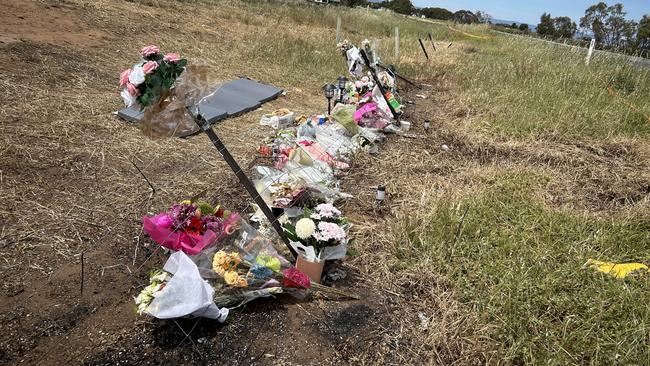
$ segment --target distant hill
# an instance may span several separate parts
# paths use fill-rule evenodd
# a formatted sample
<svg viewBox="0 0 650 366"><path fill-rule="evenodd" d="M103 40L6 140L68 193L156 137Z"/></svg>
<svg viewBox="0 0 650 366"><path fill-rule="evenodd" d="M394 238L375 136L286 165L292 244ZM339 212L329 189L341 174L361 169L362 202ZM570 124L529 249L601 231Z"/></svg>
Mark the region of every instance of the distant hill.
<svg viewBox="0 0 650 366"><path fill-rule="evenodd" d="M528 24L529 28L532 32L535 32L536 30L536 24L524 23L510 20L494 19L495 18L491 19L491 20L493 24L498 24L511 25L514 23L515 23L519 26L521 24Z"/></svg>

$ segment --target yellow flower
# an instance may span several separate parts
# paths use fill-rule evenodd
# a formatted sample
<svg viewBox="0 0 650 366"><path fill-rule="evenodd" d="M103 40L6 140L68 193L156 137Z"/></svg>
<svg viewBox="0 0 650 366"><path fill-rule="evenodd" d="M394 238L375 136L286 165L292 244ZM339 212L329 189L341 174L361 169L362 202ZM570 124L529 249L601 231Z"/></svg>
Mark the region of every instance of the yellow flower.
<svg viewBox="0 0 650 366"><path fill-rule="evenodd" d="M236 287L245 287L247 286L247 282L245 278L241 277L237 272L233 270L230 270L225 272L224 277L226 284Z"/></svg>
<svg viewBox="0 0 650 366"><path fill-rule="evenodd" d="M241 259L238 253L234 252L228 253L229 267L234 268L235 268L241 263Z"/></svg>
<svg viewBox="0 0 650 366"><path fill-rule="evenodd" d="M238 279L237 284L234 286L239 287L247 287L248 285L247 280L243 277L240 276Z"/></svg>
<svg viewBox="0 0 650 366"><path fill-rule="evenodd" d="M217 273L223 277L224 273L228 268L229 259L227 254L223 251L219 251L214 255L213 260L213 270Z"/></svg>

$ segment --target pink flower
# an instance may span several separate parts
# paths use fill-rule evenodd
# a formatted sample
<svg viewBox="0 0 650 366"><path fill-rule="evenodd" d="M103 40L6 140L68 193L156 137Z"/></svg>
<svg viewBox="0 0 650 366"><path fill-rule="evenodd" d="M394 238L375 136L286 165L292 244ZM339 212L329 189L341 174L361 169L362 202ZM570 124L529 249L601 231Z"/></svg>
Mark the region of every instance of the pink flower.
<svg viewBox="0 0 650 366"><path fill-rule="evenodd" d="M168 215L165 212L154 217L153 219L158 226L165 228L169 228L172 226L173 222L172 218Z"/></svg>
<svg viewBox="0 0 650 366"><path fill-rule="evenodd" d="M174 63L178 62L180 59L180 55L177 53L169 53L164 56L164 60L169 62Z"/></svg>
<svg viewBox="0 0 650 366"><path fill-rule="evenodd" d="M150 45L141 49L141 54L145 57L150 56L150 55L159 53L160 51L158 47L154 45Z"/></svg>
<svg viewBox="0 0 650 366"><path fill-rule="evenodd" d="M294 288L309 289L311 284L309 277L305 274L296 268L294 266L283 271L283 279L282 281L284 286L290 288Z"/></svg>
<svg viewBox="0 0 650 366"><path fill-rule="evenodd" d="M131 72L131 69L127 69L123 71L122 71L119 78L120 87L125 87L126 85L129 81L129 76Z"/></svg>
<svg viewBox="0 0 650 366"><path fill-rule="evenodd" d="M338 241L342 240L346 238L346 233L340 226L335 223L325 222L321 221L318 225L318 232L313 235L318 241L322 241L326 242L332 240Z"/></svg>
<svg viewBox="0 0 650 366"><path fill-rule="evenodd" d="M157 62L155 61L147 61L143 66L143 70L145 73L146 74L150 74L159 66Z"/></svg>
<svg viewBox="0 0 650 366"><path fill-rule="evenodd" d="M129 83L126 84L126 89L130 95L135 96L139 95L139 91L135 85L129 82Z"/></svg>

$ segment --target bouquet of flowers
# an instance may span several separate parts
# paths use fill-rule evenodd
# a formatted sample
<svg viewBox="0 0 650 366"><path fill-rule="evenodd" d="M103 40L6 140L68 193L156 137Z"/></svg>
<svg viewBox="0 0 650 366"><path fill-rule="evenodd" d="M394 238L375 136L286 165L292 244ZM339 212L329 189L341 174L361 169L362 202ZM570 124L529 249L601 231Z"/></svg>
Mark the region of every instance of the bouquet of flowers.
<svg viewBox="0 0 650 366"><path fill-rule="evenodd" d="M354 47L354 45L346 39L341 42L337 43L336 47L339 52L344 56L345 56L347 51Z"/></svg>
<svg viewBox="0 0 650 366"><path fill-rule="evenodd" d="M196 264L184 252L180 251L170 256L163 269L157 269L150 272L150 284L143 289L135 299L138 315L146 314L161 319L167 319L188 316L195 316L209 318L224 322L230 309L217 307L214 302L215 293L214 289L208 282L204 280Z"/></svg>
<svg viewBox="0 0 650 366"><path fill-rule="evenodd" d="M279 255L273 252L260 251L257 255L235 251L228 251L220 250L213 255L212 268L221 281L215 284L218 293L215 297L215 303L219 306L240 306L259 297L266 297L285 292L296 293L295 291L308 290L311 286L310 280L305 274L293 267L283 268Z"/></svg>
<svg viewBox="0 0 650 366"><path fill-rule="evenodd" d="M203 201L195 202L184 201L173 204L169 210L152 217L144 216L142 220L144 231L157 243L162 246L175 251L182 251L190 255L194 255L205 249L210 247L235 231L240 217L237 213L231 213L219 207L215 208Z"/></svg>
<svg viewBox="0 0 650 366"><path fill-rule="evenodd" d="M143 58L132 67L121 72L119 79L120 87L123 88L121 95L126 106L129 107L138 104L141 110L148 106L156 103L167 96L173 84L185 69L187 64L187 60L180 57L179 53L162 53L156 45L150 45L142 48L141 53Z"/></svg>
<svg viewBox="0 0 650 366"><path fill-rule="evenodd" d="M292 246L307 259L311 261L323 261L327 259L338 259L343 257L346 253L348 241L347 232L349 225L347 220L336 207L328 203L324 203L316 206L313 210L309 209L305 209L302 214L296 218L295 226L290 220L285 220L282 224L287 237L292 241Z"/></svg>

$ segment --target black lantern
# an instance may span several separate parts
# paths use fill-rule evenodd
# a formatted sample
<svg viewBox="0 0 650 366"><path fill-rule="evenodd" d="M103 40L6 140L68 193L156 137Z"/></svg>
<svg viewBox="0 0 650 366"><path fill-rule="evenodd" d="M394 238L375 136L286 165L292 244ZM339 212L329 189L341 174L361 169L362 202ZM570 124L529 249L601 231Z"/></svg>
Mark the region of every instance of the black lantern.
<svg viewBox="0 0 650 366"><path fill-rule="evenodd" d="M340 76L338 79L338 86L340 95L339 96L339 102L342 102L343 100L343 96L344 92L348 79L344 76Z"/></svg>
<svg viewBox="0 0 650 366"><path fill-rule="evenodd" d="M325 97L327 98L328 102L328 115L332 114L331 113L331 99L333 98L336 88L337 87L331 84L329 84L325 86L324 91Z"/></svg>

